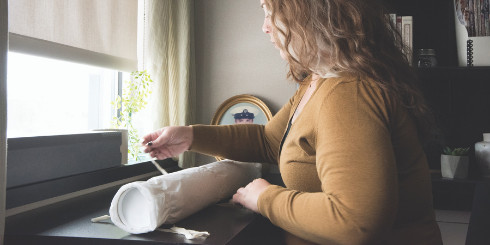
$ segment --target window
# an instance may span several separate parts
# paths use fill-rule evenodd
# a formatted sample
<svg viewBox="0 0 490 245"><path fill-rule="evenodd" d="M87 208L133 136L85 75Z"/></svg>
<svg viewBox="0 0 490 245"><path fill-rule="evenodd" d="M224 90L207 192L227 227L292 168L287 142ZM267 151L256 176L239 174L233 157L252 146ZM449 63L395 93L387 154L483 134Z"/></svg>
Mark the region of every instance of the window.
<svg viewBox="0 0 490 245"><path fill-rule="evenodd" d="M26 164L33 163L32 167L24 168L19 171L12 171L16 164L8 165L7 202L7 215L12 215L59 201L74 195L82 195L88 191L99 190L100 186L113 186L143 178L151 177L158 173L152 164L147 162L150 158L148 154L139 157L138 161L130 160L128 166L106 167L107 162L100 164L82 157L94 153L85 146L94 136L85 134L75 137L64 135L89 131L96 129L112 127L112 118L118 113L111 103L122 90L125 81L129 79L129 73L115 70L9 51L8 56L8 74L7 84L8 116L7 133L10 145L9 152L12 163L29 159ZM97 153L103 152L104 156L109 155L105 149L107 141L115 138L106 136L94 143ZM159 162L169 173L178 169L176 162L169 159ZM17 147L11 139L25 136L27 146ZM45 135L56 135L55 142L38 144L47 140ZM45 163L58 162L58 171L51 171L53 164ZM67 158L59 159L59 154L71 154ZM140 133L143 125L136 125ZM29 153L28 157L24 155L19 158L19 154ZM44 157L36 158L35 154L40 154ZM99 161L107 161L107 156ZM62 151L70 148L74 151ZM70 172L61 176L61 172Z"/></svg>
<svg viewBox="0 0 490 245"><path fill-rule="evenodd" d="M8 116L7 133L8 137L18 137L77 133L103 128L110 128L112 118L116 113L110 102L118 95L118 77L126 74L117 71L103 68L12 52L8 54Z"/></svg>
<svg viewBox="0 0 490 245"><path fill-rule="evenodd" d="M123 167L117 159L120 149L116 141L115 154L109 157L107 151L95 146L93 150L86 150L77 144L86 144L86 138L105 133L87 133L94 129L111 128L113 118L117 112L111 103L117 96L122 94L124 83L130 77L129 72L137 70L137 26L138 0L109 0L88 2L84 0L45 0L41 1L19 0L9 0L8 8L9 42L7 84L7 135L10 145L8 154L13 162L16 155L21 157L17 160L34 164L20 170L20 178L25 178L22 182L12 183L7 190L7 215L11 215L85 193L120 184L136 178L150 177L158 173L150 162ZM92 160L81 159L86 156L91 156L105 162L115 162L114 167L87 169L88 163L101 167ZM48 172L52 169L66 170L66 173L40 179L41 173ZM12 169L17 164L10 164L7 168L8 179L12 180L15 173ZM176 163L168 158L162 168L176 167ZM45 167L52 162L57 162L59 167ZM49 139L54 143L49 145L42 143ZM96 139L96 144L105 144L103 140ZM148 156L143 156L138 162L148 160ZM143 125L135 125L140 132ZM74 153L75 150L82 153L83 157ZM72 145L73 151L67 150L68 145ZM20 152L25 149L30 149L30 153ZM54 159L55 154L62 157ZM73 165L67 164L69 159ZM14 147L16 142L19 147Z"/></svg>
<svg viewBox="0 0 490 245"><path fill-rule="evenodd" d="M130 78L129 73L98 67L14 52L9 52L8 61L8 77L7 81L8 91L8 115L7 134L8 138L82 133L91 131L95 129L104 129L113 128L112 120L117 113L116 109L112 104L117 95L121 95L124 84ZM140 112L134 119L134 126L141 137L146 130L144 118ZM129 164L150 160L149 154L139 154L137 159L129 158Z"/></svg>

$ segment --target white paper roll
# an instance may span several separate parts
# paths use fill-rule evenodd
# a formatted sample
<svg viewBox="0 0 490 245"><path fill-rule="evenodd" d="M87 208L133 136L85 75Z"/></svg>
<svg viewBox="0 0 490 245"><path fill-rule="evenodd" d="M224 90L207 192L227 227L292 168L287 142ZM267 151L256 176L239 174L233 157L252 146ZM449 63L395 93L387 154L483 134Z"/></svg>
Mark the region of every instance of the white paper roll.
<svg viewBox="0 0 490 245"><path fill-rule="evenodd" d="M113 198L109 212L113 223L127 232L135 234L151 232L163 224L173 224L210 205L226 198L230 198L239 188L246 185L261 175L261 163L248 163L225 160L197 167L191 168L161 176L154 177L146 181L132 182L121 187Z"/></svg>

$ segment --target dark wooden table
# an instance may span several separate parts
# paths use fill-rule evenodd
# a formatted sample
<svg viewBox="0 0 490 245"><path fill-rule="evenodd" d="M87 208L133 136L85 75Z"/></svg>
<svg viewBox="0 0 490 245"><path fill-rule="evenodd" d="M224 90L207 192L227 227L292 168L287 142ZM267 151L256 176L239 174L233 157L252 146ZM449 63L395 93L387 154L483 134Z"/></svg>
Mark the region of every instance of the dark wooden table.
<svg viewBox="0 0 490 245"><path fill-rule="evenodd" d="M114 225L109 220L105 223L92 223L91 218L108 214L110 203L117 189L111 189L52 205L48 207L7 218L5 240L6 245L50 244L54 245L59 244L101 244L105 245L118 244L209 244L217 245L222 244L281 244L282 231L260 215L242 207L225 203L212 205L193 215L177 223L176 226L199 231L208 231L211 235L205 239L188 240L182 235L159 231L143 234L134 235L126 232Z"/></svg>

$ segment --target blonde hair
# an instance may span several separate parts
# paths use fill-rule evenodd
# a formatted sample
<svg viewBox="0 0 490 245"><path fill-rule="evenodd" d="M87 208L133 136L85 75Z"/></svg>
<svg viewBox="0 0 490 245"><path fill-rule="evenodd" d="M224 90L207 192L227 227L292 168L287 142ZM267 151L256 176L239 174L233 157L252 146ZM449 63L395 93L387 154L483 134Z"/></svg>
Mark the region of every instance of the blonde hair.
<svg viewBox="0 0 490 245"><path fill-rule="evenodd" d="M396 98L409 110L416 120L421 136L425 136L433 125L433 118L417 85L417 78L402 50L409 52L406 47L401 48L401 37L388 19L387 13L380 2L376 0L265 0L265 5L271 13L271 23L275 40L281 40L275 43L284 53L289 64L289 70L288 77L301 83L307 74L315 73L321 75L330 72L340 74L344 73L372 79L385 91Z"/></svg>

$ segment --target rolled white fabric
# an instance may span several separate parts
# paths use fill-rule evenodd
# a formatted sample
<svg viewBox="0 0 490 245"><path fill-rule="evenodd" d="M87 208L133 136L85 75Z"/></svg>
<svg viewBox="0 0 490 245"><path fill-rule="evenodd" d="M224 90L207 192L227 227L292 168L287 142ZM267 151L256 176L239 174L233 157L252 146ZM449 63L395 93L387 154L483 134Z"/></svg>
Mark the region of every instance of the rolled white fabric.
<svg viewBox="0 0 490 245"><path fill-rule="evenodd" d="M151 232L163 224L173 224L206 207L223 199L231 197L239 188L246 185L255 179L261 177L261 164L240 162L224 160L197 167L191 168L161 176L154 177L146 181L132 182L121 187L113 198L109 212L113 223L127 232L135 234Z"/></svg>

